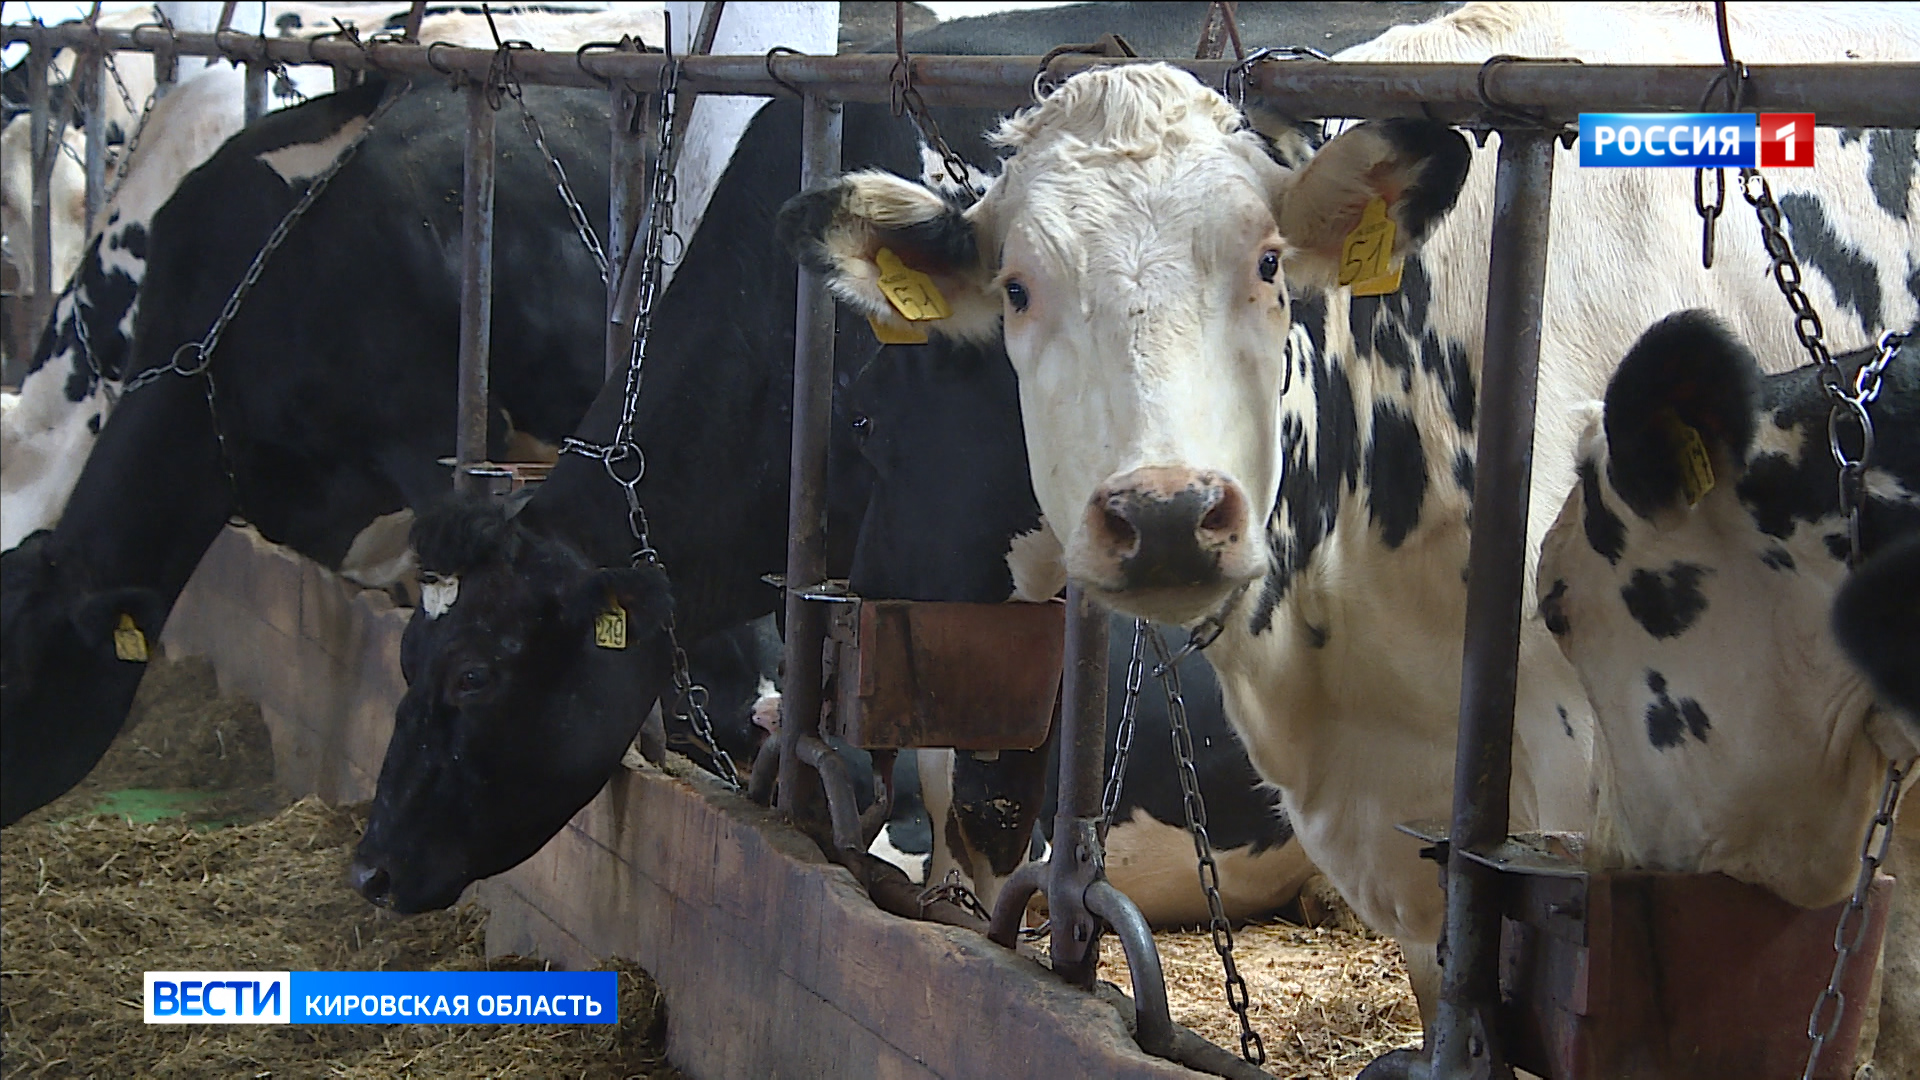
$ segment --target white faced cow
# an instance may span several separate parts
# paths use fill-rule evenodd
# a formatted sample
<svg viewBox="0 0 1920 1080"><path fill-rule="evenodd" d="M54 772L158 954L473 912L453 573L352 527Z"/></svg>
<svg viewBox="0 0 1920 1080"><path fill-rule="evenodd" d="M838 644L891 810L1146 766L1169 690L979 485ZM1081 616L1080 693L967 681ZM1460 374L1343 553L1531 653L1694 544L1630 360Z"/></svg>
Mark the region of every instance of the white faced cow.
<svg viewBox="0 0 1920 1080"><path fill-rule="evenodd" d="M1596 836L1605 854L1627 865L1686 872L1725 872L1808 908L1836 902L1854 885L1860 841L1877 804L1888 759L1913 757L1915 745L1842 653L1827 614L1847 573L1848 542L1827 435L1829 407L1811 367L1763 378L1752 354L1707 313L1689 310L1657 323L1626 355L1607 390L1603 414L1591 415L1578 457L1578 480L1548 536L1540 567L1544 619L1579 672L1595 711ZM1862 537L1870 554L1897 536L1920 534L1920 354L1895 361L1873 410L1877 435ZM1912 608L1920 599L1911 592L1888 600Z"/></svg>
<svg viewBox="0 0 1920 1080"><path fill-rule="evenodd" d="M1001 132L1014 154L992 192L964 214L921 187L858 174L794 206L816 241L807 253L850 304L887 317L874 259L883 246L944 291L954 315L932 329L967 338L1003 333L1020 385L1035 490L1046 517L1065 533L1066 569L1091 592L1119 610L1175 622L1221 613L1227 629L1212 651L1230 714L1262 776L1280 786L1306 850L1367 922L1402 941L1427 1017L1437 996L1433 948L1443 912L1435 874L1394 824L1444 814L1450 804L1492 186L1491 150L1477 155L1458 208L1437 227L1466 166L1456 138L1423 124L1364 125L1340 137L1298 174L1269 163L1220 98L1182 76L1150 69L1087 73ZM1530 536L1534 548L1570 482L1571 403L1592 399L1640 329L1688 302L1714 305L1771 355L1787 357L1791 337L1754 231L1722 224L1718 268L1703 272L1688 177L1678 170L1578 170L1568 154L1556 180ZM1911 195L1882 184L1913 152L1897 135L1821 132L1822 168L1774 178L1819 304L1852 317L1830 321L1829 336L1844 349L1914 317L1908 256L1920 218ZM1710 62L1718 58L1710 7L1477 4L1342 54L1358 60L1470 61L1512 52L1638 62ZM1522 637L1513 809L1516 826L1577 829L1587 824L1589 711L1574 673L1535 618ZM1913 13L1794 7L1733 16L1735 46L1751 61L1920 55ZM1408 251L1433 231L1395 295L1308 294L1289 305L1284 286L1323 287L1342 240L1378 197Z"/></svg>

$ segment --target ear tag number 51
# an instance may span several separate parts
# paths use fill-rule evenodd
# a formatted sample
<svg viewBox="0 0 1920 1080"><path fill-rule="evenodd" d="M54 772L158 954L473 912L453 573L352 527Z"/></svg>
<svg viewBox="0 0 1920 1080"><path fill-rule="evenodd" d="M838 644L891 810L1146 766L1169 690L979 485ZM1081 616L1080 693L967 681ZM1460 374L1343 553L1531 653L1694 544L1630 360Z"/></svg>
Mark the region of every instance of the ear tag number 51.
<svg viewBox="0 0 1920 1080"><path fill-rule="evenodd" d="M875 260L881 273L877 285L901 317L910 322L936 321L950 317L952 313L950 306L928 275L907 266L888 247L876 251Z"/></svg>
<svg viewBox="0 0 1920 1080"><path fill-rule="evenodd" d="M1384 200L1376 195L1364 208L1359 224L1343 240L1341 267L1337 283L1350 286L1354 296L1384 295L1397 291L1401 282L1401 264L1392 257L1397 230L1393 221L1388 217Z"/></svg>

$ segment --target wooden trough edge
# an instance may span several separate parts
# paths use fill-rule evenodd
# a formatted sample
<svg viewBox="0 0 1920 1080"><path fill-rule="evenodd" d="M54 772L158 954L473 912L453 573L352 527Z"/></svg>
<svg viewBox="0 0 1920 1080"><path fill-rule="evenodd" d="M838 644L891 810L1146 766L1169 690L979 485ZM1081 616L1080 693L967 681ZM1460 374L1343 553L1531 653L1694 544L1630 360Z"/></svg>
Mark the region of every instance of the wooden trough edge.
<svg viewBox="0 0 1920 1080"><path fill-rule="evenodd" d="M1097 1075L1128 1080L1202 1075L1139 1052L1114 1006L1059 984L1041 965L960 929L900 920L875 909L845 869L827 863L813 844L765 810L702 777L644 767L619 776L528 863L469 891L489 911L487 951L536 956L573 968L615 955L638 962L655 976L668 998L668 1057L690 1077L1056 1078ZM257 700L273 737L277 781L295 797L314 793L334 804L370 799L403 684L398 668L398 641L410 612L245 529L228 528L216 539L173 611L162 638L170 656L201 655L213 662L223 691Z"/></svg>

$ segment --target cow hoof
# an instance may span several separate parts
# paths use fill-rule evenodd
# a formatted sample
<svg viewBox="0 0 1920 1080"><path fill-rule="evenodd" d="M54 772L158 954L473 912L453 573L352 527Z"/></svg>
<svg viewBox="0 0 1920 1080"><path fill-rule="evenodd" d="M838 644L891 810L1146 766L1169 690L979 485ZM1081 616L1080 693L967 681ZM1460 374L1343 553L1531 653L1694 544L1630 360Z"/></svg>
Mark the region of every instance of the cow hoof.
<svg viewBox="0 0 1920 1080"><path fill-rule="evenodd" d="M1428 1063L1422 1051L1411 1049L1397 1049L1377 1058L1360 1073L1357 1080L1427 1080L1429 1073Z"/></svg>

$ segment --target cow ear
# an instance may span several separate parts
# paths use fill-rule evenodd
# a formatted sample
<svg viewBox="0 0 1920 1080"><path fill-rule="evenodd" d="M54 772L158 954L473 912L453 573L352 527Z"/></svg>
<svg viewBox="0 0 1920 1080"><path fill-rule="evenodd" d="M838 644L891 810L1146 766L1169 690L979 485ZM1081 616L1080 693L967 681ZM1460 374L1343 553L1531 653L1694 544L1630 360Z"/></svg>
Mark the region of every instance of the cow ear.
<svg viewBox="0 0 1920 1080"><path fill-rule="evenodd" d="M656 567L642 565L634 568L602 568L588 573L576 586L567 602L565 614L570 622L591 623L602 615L612 611L615 603L625 612L628 637L649 635L664 627L672 612L671 588L665 573Z"/></svg>
<svg viewBox="0 0 1920 1080"><path fill-rule="evenodd" d="M778 224L779 238L801 263L823 274L835 295L861 313L900 329L924 330L951 338L978 341L998 340L1002 307L992 268L984 264L973 221L958 200L924 186L881 171L849 173L832 184L794 196L782 209ZM930 285L932 306L951 312L944 317L921 321L914 317L928 312L918 291Z"/></svg>
<svg viewBox="0 0 1920 1080"><path fill-rule="evenodd" d="M1646 331L1621 362L1606 391L1604 417L1609 459L1608 477L1619 496L1637 515L1650 520L1660 510L1695 503L1714 486L1734 480L1743 470L1754 435L1760 372L1754 357L1715 316L1705 311L1693 310L1672 314Z"/></svg>
<svg viewBox="0 0 1920 1080"><path fill-rule="evenodd" d="M1880 697L1898 708L1912 738L1920 741L1920 666L1913 662L1920 653L1920 554L1920 537L1911 537L1876 554L1850 576L1836 597L1832 618L1836 636L1851 659L1865 671Z"/></svg>
<svg viewBox="0 0 1920 1080"><path fill-rule="evenodd" d="M1472 153L1465 137L1444 125L1425 120L1397 119L1359 124L1329 141L1298 174L1289 174L1275 213L1280 231L1294 250L1289 263L1289 278L1310 286L1331 287L1339 278L1342 265L1349 258L1348 239L1360 227L1370 204L1377 199L1384 203L1385 216L1394 226L1390 257L1398 259L1417 249L1453 206L1466 179Z"/></svg>
<svg viewBox="0 0 1920 1080"><path fill-rule="evenodd" d="M76 600L72 609L71 618L83 641L90 646L102 646L112 641L115 633L123 628L122 617L129 618L141 637L140 660L158 638L167 617L169 604L159 593L147 588L125 587L88 593Z"/></svg>

